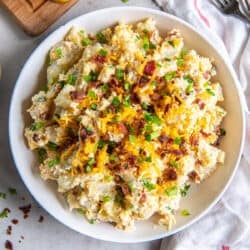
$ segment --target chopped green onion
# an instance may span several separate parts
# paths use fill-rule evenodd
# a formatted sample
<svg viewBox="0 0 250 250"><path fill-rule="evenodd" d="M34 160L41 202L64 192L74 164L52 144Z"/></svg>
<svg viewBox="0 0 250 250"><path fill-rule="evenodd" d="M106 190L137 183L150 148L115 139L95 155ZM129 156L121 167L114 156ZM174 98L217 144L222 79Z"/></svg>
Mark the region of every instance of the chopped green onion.
<svg viewBox="0 0 250 250"><path fill-rule="evenodd" d="M166 81L169 81L173 79L174 77L175 79L176 73L174 72L170 72L166 74L165 75L164 77Z"/></svg>
<svg viewBox="0 0 250 250"><path fill-rule="evenodd" d="M4 210L0 213L0 218L7 218L9 213L10 212L6 209L2 209Z"/></svg>
<svg viewBox="0 0 250 250"><path fill-rule="evenodd" d="M0 192L0 198L5 199L6 199L6 194L2 192Z"/></svg>
<svg viewBox="0 0 250 250"><path fill-rule="evenodd" d="M118 157L114 155L110 155L109 158L110 161L114 162L118 161Z"/></svg>
<svg viewBox="0 0 250 250"><path fill-rule="evenodd" d="M112 100L112 104L116 107L120 105L120 101L118 97L116 95Z"/></svg>
<svg viewBox="0 0 250 250"><path fill-rule="evenodd" d="M156 81L154 79L151 83L152 88L153 87L156 87Z"/></svg>
<svg viewBox="0 0 250 250"><path fill-rule="evenodd" d="M131 106L131 103L130 96L126 96L123 103L125 103L123 104L127 107Z"/></svg>
<svg viewBox="0 0 250 250"><path fill-rule="evenodd" d="M159 68L163 66L159 63L156 64Z"/></svg>
<svg viewBox="0 0 250 250"><path fill-rule="evenodd" d="M44 127L44 124L41 122L38 122L31 124L30 129L32 131L36 131Z"/></svg>
<svg viewBox="0 0 250 250"><path fill-rule="evenodd" d="M145 110L149 109L148 108L148 104L144 102L142 104L142 108Z"/></svg>
<svg viewBox="0 0 250 250"><path fill-rule="evenodd" d="M192 84L194 81L189 75L183 75L183 79L187 81L188 83Z"/></svg>
<svg viewBox="0 0 250 250"><path fill-rule="evenodd" d="M165 194L168 196L172 196L177 195L178 191L178 188L175 186L171 187L170 187L165 190Z"/></svg>
<svg viewBox="0 0 250 250"><path fill-rule="evenodd" d="M169 42L168 40L169 45L172 45L170 46L175 47L174 43L171 39Z"/></svg>
<svg viewBox="0 0 250 250"><path fill-rule="evenodd" d="M152 134L146 135L145 139L148 141L150 141L160 136L161 132L159 131L153 131L155 132L150 133Z"/></svg>
<svg viewBox="0 0 250 250"><path fill-rule="evenodd" d="M45 96L42 96L38 97L37 101L40 102L45 102L46 101L46 97Z"/></svg>
<svg viewBox="0 0 250 250"><path fill-rule="evenodd" d="M175 168L178 168L179 167L177 162L175 161L170 161L170 165Z"/></svg>
<svg viewBox="0 0 250 250"><path fill-rule="evenodd" d="M170 62L172 60L169 58L165 58L165 61Z"/></svg>
<svg viewBox="0 0 250 250"><path fill-rule="evenodd" d="M206 88L207 93L211 95L211 96L215 96L215 94L212 90L208 88L207 90Z"/></svg>
<svg viewBox="0 0 250 250"><path fill-rule="evenodd" d="M131 192L135 191L134 190L133 186L133 182L132 181L128 181L128 183L127 184Z"/></svg>
<svg viewBox="0 0 250 250"><path fill-rule="evenodd" d="M176 64L177 62L177 65L178 67L183 65L184 63L184 59L182 58L178 58Z"/></svg>
<svg viewBox="0 0 250 250"><path fill-rule="evenodd" d="M105 36L102 32L98 32L96 35L97 40L98 42L103 44L108 42L107 41L107 40Z"/></svg>
<svg viewBox="0 0 250 250"><path fill-rule="evenodd" d="M50 150L55 151L60 147L56 144L50 141L49 141L47 145Z"/></svg>
<svg viewBox="0 0 250 250"><path fill-rule="evenodd" d="M106 84L105 84L101 86L101 90L104 92L106 92L109 88L110 87Z"/></svg>
<svg viewBox="0 0 250 250"><path fill-rule="evenodd" d="M179 145L182 143L182 138L180 137L176 137L174 140L174 144Z"/></svg>
<svg viewBox="0 0 250 250"><path fill-rule="evenodd" d="M98 53L99 55L106 56L108 53L106 50L102 49L100 49Z"/></svg>
<svg viewBox="0 0 250 250"><path fill-rule="evenodd" d="M61 58L62 54L62 49L61 48L57 48L56 50L56 54L57 58Z"/></svg>
<svg viewBox="0 0 250 250"><path fill-rule="evenodd" d="M152 49L156 49L156 45L150 42L149 44L149 48Z"/></svg>
<svg viewBox="0 0 250 250"><path fill-rule="evenodd" d="M135 136L130 134L129 136L129 140L131 143L135 143L136 141L136 137Z"/></svg>
<svg viewBox="0 0 250 250"><path fill-rule="evenodd" d="M101 149L108 143L104 140L100 139L98 142L98 148Z"/></svg>
<svg viewBox="0 0 250 250"><path fill-rule="evenodd" d="M181 215L184 216L189 216L190 214L191 213L187 210L185 209L181 211Z"/></svg>
<svg viewBox="0 0 250 250"><path fill-rule="evenodd" d="M117 68L115 72L115 74L118 80L122 81L124 78L124 70L120 68Z"/></svg>
<svg viewBox="0 0 250 250"><path fill-rule="evenodd" d="M48 167L50 167L50 168L60 163L60 159L57 155L55 158L48 161Z"/></svg>
<svg viewBox="0 0 250 250"><path fill-rule="evenodd" d="M77 117L76 120L76 121L80 123L82 120L82 118L81 117Z"/></svg>
<svg viewBox="0 0 250 250"><path fill-rule="evenodd" d="M87 46L91 44L91 43L90 39L86 37L87 38L83 38L82 43L83 46Z"/></svg>
<svg viewBox="0 0 250 250"><path fill-rule="evenodd" d="M38 151L38 155L39 163L43 163L47 156L47 151L43 148L38 148L37 153Z"/></svg>
<svg viewBox="0 0 250 250"><path fill-rule="evenodd" d="M123 3L126 3L130 0L122 0Z"/></svg>
<svg viewBox="0 0 250 250"><path fill-rule="evenodd" d="M140 40L140 36L138 35L136 35L136 40L135 38L136 41Z"/></svg>
<svg viewBox="0 0 250 250"><path fill-rule="evenodd" d="M130 89L130 83L127 81L125 81L124 85L124 89L127 91L131 90Z"/></svg>
<svg viewBox="0 0 250 250"><path fill-rule="evenodd" d="M94 158L90 158L87 163L85 169L88 174L92 169L93 164L95 163L95 159Z"/></svg>
<svg viewBox="0 0 250 250"><path fill-rule="evenodd" d="M186 93L189 94L193 91L193 83L189 83L185 90Z"/></svg>
<svg viewBox="0 0 250 250"><path fill-rule="evenodd" d="M90 105L91 110L92 109L93 110L97 110L97 104L93 103Z"/></svg>
<svg viewBox="0 0 250 250"><path fill-rule="evenodd" d="M108 202L112 200L111 196L103 196L102 199L103 202Z"/></svg>
<svg viewBox="0 0 250 250"><path fill-rule="evenodd" d="M89 90L88 92L88 96L93 99L97 98L96 97L96 93L92 90Z"/></svg>
<svg viewBox="0 0 250 250"><path fill-rule="evenodd" d="M149 40L147 37L144 37L143 40L142 44L143 42L143 46L144 50L148 51L146 50L148 50L150 45Z"/></svg>
<svg viewBox="0 0 250 250"><path fill-rule="evenodd" d="M86 131L88 132L92 132L94 130L92 128L88 126L87 128L86 126Z"/></svg>
<svg viewBox="0 0 250 250"><path fill-rule="evenodd" d="M144 186L150 191L155 189L156 187L156 185L152 183L150 183L147 179L143 179L142 181Z"/></svg>
<svg viewBox="0 0 250 250"><path fill-rule="evenodd" d="M90 224L94 224L95 223L95 219L90 219L89 222Z"/></svg>
<svg viewBox="0 0 250 250"><path fill-rule="evenodd" d="M98 77L98 74L91 70L89 74L90 75L87 75L83 76L83 79L87 82L89 82L96 81Z"/></svg>
<svg viewBox="0 0 250 250"><path fill-rule="evenodd" d="M17 194L17 190L15 188L9 187L8 190L11 195L16 195Z"/></svg>
<svg viewBox="0 0 250 250"><path fill-rule="evenodd" d="M69 84L74 85L77 79L77 76L72 74L69 74L66 82Z"/></svg>
<svg viewBox="0 0 250 250"><path fill-rule="evenodd" d="M190 187L190 185L186 185L183 187L184 188L180 190L181 196L184 197L186 196L188 191Z"/></svg>
<svg viewBox="0 0 250 250"><path fill-rule="evenodd" d="M142 31L144 34L148 34L148 30L147 29L143 29Z"/></svg>
<svg viewBox="0 0 250 250"><path fill-rule="evenodd" d="M145 121L154 123L158 125L162 124L161 123L161 119L159 117L148 112L146 112L145 111L144 116Z"/></svg>
<svg viewBox="0 0 250 250"><path fill-rule="evenodd" d="M86 211L85 210L81 208L77 208L77 212L82 215L85 215L86 213Z"/></svg>
<svg viewBox="0 0 250 250"><path fill-rule="evenodd" d="M225 136L226 134L226 130L224 128L220 128L220 136Z"/></svg>
<svg viewBox="0 0 250 250"><path fill-rule="evenodd" d="M148 162L152 162L152 158L149 156L145 158L145 161Z"/></svg>

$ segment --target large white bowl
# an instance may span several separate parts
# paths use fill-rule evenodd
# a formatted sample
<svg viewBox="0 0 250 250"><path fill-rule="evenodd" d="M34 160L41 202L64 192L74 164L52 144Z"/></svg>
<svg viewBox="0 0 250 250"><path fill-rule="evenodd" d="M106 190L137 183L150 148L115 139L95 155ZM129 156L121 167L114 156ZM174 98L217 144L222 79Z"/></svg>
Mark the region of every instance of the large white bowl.
<svg viewBox="0 0 250 250"><path fill-rule="evenodd" d="M229 184L235 172L241 156L245 129L245 123L243 111L243 99L240 87L231 65L227 64L215 47L211 44L191 26L179 19L171 15L158 11L150 9L135 7L118 7L105 9L86 14L74 19L55 31L44 40L31 55L24 66L16 83L11 102L9 118L9 127L10 143L14 160L18 171L25 184L33 196L40 204L45 209L60 222L73 229L81 233L100 239L117 242L137 242L153 240L167 236L177 232L192 224L204 215L219 199ZM184 37L187 46L195 49L202 55L214 58L218 72L217 78L222 83L225 99L224 106L228 113L223 125L227 131L227 135L220 146L226 153L226 160L224 166L219 167L217 171L209 178L200 185L192 187L190 192L186 198L181 202L181 208L187 209L191 212L190 216L185 217L178 215L176 217L177 222L170 232L161 226L154 227L154 218L136 223L136 231L132 232L123 232L106 223L91 225L79 215L70 212L62 197L56 191L56 184L44 181L40 178L36 167L37 163L36 157L27 147L23 134L23 130L27 123L28 115L26 111L30 104L30 98L38 89L38 84L45 81L43 69L46 55L51 46L62 39L71 26L76 25L83 28L88 32L95 32L108 26L113 25L119 21L132 22L146 18L147 17L153 17L157 22L157 26L163 34L169 29L176 28L180 29Z"/></svg>

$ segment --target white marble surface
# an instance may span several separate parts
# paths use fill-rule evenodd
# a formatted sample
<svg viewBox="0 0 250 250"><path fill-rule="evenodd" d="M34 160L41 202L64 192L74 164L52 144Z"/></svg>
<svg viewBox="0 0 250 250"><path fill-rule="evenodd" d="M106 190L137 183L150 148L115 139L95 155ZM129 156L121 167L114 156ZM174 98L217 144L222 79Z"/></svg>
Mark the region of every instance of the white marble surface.
<svg viewBox="0 0 250 250"><path fill-rule="evenodd" d="M4 244L6 240L10 240L13 244L14 249L23 250L72 250L92 250L96 249L105 250L121 250L125 249L136 250L156 250L160 248L160 240L146 243L130 244L122 244L105 242L81 235L67 228L49 215L38 205L30 195L23 184L15 168L10 152L8 140L8 113L11 94L17 78L22 66L34 48L52 31L62 24L79 15L98 9L113 6L126 5L119 0L80 0L77 4L44 33L38 37L32 38L24 34L4 9L0 7L0 63L2 66L2 78L0 81L0 180L0 192L8 193L6 199L0 199L0 212L7 207L12 210L8 217L4 219L0 219L0 249L4 249ZM151 0L131 0L126 4L156 8ZM17 207L28 204L32 204L30 215L27 219L23 219L23 214ZM12 234L7 236L6 231L8 226L15 217L20 221L17 225L12 225ZM17 195L10 195L7 190L10 186L17 189ZM40 215L44 215L44 222L39 224L38 220ZM25 238L19 242L21 235ZM25 196L25 201L20 198ZM26 166L29 167L29 162Z"/></svg>

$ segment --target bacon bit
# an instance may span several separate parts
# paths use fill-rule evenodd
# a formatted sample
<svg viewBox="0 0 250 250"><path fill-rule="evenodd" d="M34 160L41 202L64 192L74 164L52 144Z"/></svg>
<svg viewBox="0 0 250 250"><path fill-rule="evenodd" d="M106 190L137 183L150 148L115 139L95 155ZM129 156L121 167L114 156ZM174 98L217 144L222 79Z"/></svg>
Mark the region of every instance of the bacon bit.
<svg viewBox="0 0 250 250"><path fill-rule="evenodd" d="M86 93L85 90L81 89L83 90L73 91L71 91L70 94L71 100L76 101L81 101L86 97Z"/></svg>
<svg viewBox="0 0 250 250"><path fill-rule="evenodd" d="M171 153L175 155L178 156L184 155L183 154L185 153L181 150L171 150L170 154Z"/></svg>
<svg viewBox="0 0 250 250"><path fill-rule="evenodd" d="M116 78L112 78L109 82L108 84L109 86L114 88L115 87L119 86L119 83L117 79Z"/></svg>
<svg viewBox="0 0 250 250"><path fill-rule="evenodd" d="M39 117L41 120L47 120L51 117L50 116L49 112L44 112L40 114Z"/></svg>
<svg viewBox="0 0 250 250"><path fill-rule="evenodd" d="M147 75L148 75L152 76L156 68L155 61L152 60L152 61L147 62L144 69L144 73Z"/></svg>
<svg viewBox="0 0 250 250"><path fill-rule="evenodd" d="M164 114L166 114L168 112L172 105L171 104L167 104L164 109Z"/></svg>
<svg viewBox="0 0 250 250"><path fill-rule="evenodd" d="M203 73L203 77L207 80L211 77L211 72L210 71L206 71Z"/></svg>
<svg viewBox="0 0 250 250"><path fill-rule="evenodd" d="M130 155L127 159L128 164L133 165L131 166L135 165L137 158L136 156L132 155Z"/></svg>
<svg viewBox="0 0 250 250"><path fill-rule="evenodd" d="M180 99L176 96L174 96L175 101L179 104L181 104L182 103Z"/></svg>
<svg viewBox="0 0 250 250"><path fill-rule="evenodd" d="M38 134L34 134L32 137L33 141L38 142L40 140Z"/></svg>
<svg viewBox="0 0 250 250"><path fill-rule="evenodd" d="M12 231L12 227L10 225L7 227L6 234L11 235Z"/></svg>
<svg viewBox="0 0 250 250"><path fill-rule="evenodd" d="M167 181L177 180L177 174L175 169L171 168L167 169L166 169L163 174L163 178L166 182Z"/></svg>
<svg viewBox="0 0 250 250"><path fill-rule="evenodd" d="M118 183L122 181L122 179L119 175L115 175L114 177L114 181Z"/></svg>
<svg viewBox="0 0 250 250"><path fill-rule="evenodd" d="M193 146L197 146L199 142L199 140L198 136L192 135L191 135L189 139L191 145Z"/></svg>
<svg viewBox="0 0 250 250"><path fill-rule="evenodd" d="M141 133L143 129L145 124L144 120L140 119L141 120L137 120L139 121L135 123L136 130L136 134L138 135L141 134Z"/></svg>
<svg viewBox="0 0 250 250"><path fill-rule="evenodd" d="M149 81L149 80L146 76L142 76L139 81L139 87L144 87Z"/></svg>
<svg viewBox="0 0 250 250"><path fill-rule="evenodd" d="M5 246L6 250L13 250L13 247L12 242L11 242L8 240L5 241Z"/></svg>
<svg viewBox="0 0 250 250"><path fill-rule="evenodd" d="M207 133L202 130L199 132L206 138L210 136L211 134L212 133Z"/></svg>
<svg viewBox="0 0 250 250"><path fill-rule="evenodd" d="M137 94L138 93L132 92L131 95L131 101L136 104L139 104L140 103L140 99Z"/></svg>
<svg viewBox="0 0 250 250"><path fill-rule="evenodd" d="M131 194L130 188L129 187L127 183L123 183L121 186L122 191L124 195L125 196Z"/></svg>
<svg viewBox="0 0 250 250"><path fill-rule="evenodd" d="M97 55L93 57L93 61L97 63L103 64L103 63L107 62L107 60L106 56L102 55Z"/></svg>
<svg viewBox="0 0 250 250"><path fill-rule="evenodd" d="M79 133L80 136L82 140L85 140L87 137L87 130L84 128L82 128Z"/></svg>
<svg viewBox="0 0 250 250"><path fill-rule="evenodd" d="M223 245L222 246L222 250L230 250L230 247Z"/></svg>
<svg viewBox="0 0 250 250"><path fill-rule="evenodd" d="M193 171L191 171L188 175L191 180L196 183L200 183L200 178L198 174L194 169Z"/></svg>
<svg viewBox="0 0 250 250"><path fill-rule="evenodd" d="M152 93L154 94L150 95L151 100L154 101L158 101L163 97L158 93Z"/></svg>
<svg viewBox="0 0 250 250"><path fill-rule="evenodd" d="M170 140L169 139L166 135L161 134L158 138L158 140L162 143L166 143Z"/></svg>
<svg viewBox="0 0 250 250"><path fill-rule="evenodd" d="M198 158L195 162L195 165L201 165L202 163L203 162L199 159Z"/></svg>
<svg viewBox="0 0 250 250"><path fill-rule="evenodd" d="M27 204L29 205L19 207L19 209L23 212L24 216L23 217L24 219L28 218L29 213L30 213L31 208L31 204Z"/></svg>
<svg viewBox="0 0 250 250"><path fill-rule="evenodd" d="M202 111L205 107L205 103L203 102L199 104L200 111L201 109Z"/></svg>
<svg viewBox="0 0 250 250"><path fill-rule="evenodd" d="M16 225L17 223L18 225L18 220L17 219L13 219L11 222Z"/></svg>
<svg viewBox="0 0 250 250"><path fill-rule="evenodd" d="M101 81L96 80L98 81L93 81L88 84L89 87L91 87L95 88L101 85Z"/></svg>
<svg viewBox="0 0 250 250"><path fill-rule="evenodd" d="M129 134L128 133L128 130L126 126L123 122L119 122L117 125L119 130L121 130L119 131L125 135Z"/></svg>
<svg viewBox="0 0 250 250"><path fill-rule="evenodd" d="M159 177L157 179L157 183L158 185L162 185L163 183L163 178Z"/></svg>
<svg viewBox="0 0 250 250"><path fill-rule="evenodd" d="M144 193L142 193L142 194L139 201L140 203L144 203L147 199L147 195Z"/></svg>
<svg viewBox="0 0 250 250"><path fill-rule="evenodd" d="M41 214L38 221L40 223L42 223L43 222L44 218Z"/></svg>

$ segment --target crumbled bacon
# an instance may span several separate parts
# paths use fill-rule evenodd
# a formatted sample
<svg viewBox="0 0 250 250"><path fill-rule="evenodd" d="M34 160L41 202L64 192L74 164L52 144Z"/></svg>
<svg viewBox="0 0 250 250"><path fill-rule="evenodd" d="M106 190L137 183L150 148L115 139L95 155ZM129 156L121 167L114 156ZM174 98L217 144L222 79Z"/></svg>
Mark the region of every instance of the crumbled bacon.
<svg viewBox="0 0 250 250"><path fill-rule="evenodd" d="M198 136L192 135L191 135L189 139L191 145L193 146L197 146L199 142L199 140Z"/></svg>
<svg viewBox="0 0 250 250"><path fill-rule="evenodd" d="M156 93L151 94L150 97L152 101L159 101L162 97L160 94L155 92Z"/></svg>
<svg viewBox="0 0 250 250"><path fill-rule="evenodd" d="M163 174L163 178L165 181L169 181L176 180L177 178L177 174L176 170L172 168L169 168L165 170Z"/></svg>
<svg viewBox="0 0 250 250"><path fill-rule="evenodd" d="M138 93L132 92L131 95L131 101L136 104L139 104L140 103L140 99L138 95L136 94Z"/></svg>
<svg viewBox="0 0 250 250"><path fill-rule="evenodd" d="M162 143L167 143L169 139L166 135L161 134L158 138L158 140Z"/></svg>
<svg viewBox="0 0 250 250"><path fill-rule="evenodd" d="M72 91L70 92L70 96L73 101L81 101L86 97L86 93L85 90L81 89L82 90Z"/></svg>
<svg viewBox="0 0 250 250"><path fill-rule="evenodd" d="M136 164L137 157L133 155L130 155L127 159L128 164L132 166Z"/></svg>
<svg viewBox="0 0 250 250"><path fill-rule="evenodd" d="M148 62L147 62L144 68L144 72L147 76L148 75L152 76L156 68L155 60L154 62L153 60Z"/></svg>
<svg viewBox="0 0 250 250"><path fill-rule="evenodd" d="M201 111L202 110L205 108L205 104L200 98L196 98L194 101L195 104L199 104L198 105Z"/></svg>
<svg viewBox="0 0 250 250"><path fill-rule="evenodd" d="M102 55L97 55L93 57L93 61L96 63L98 63L102 64L106 62L107 60L106 56Z"/></svg>
<svg viewBox="0 0 250 250"><path fill-rule="evenodd" d="M200 178L198 174L194 169L193 171L191 171L188 175L191 180L196 183L199 183L200 182Z"/></svg>
<svg viewBox="0 0 250 250"><path fill-rule="evenodd" d="M206 138L210 136L211 134L212 133L208 133L202 130L199 132Z"/></svg>
<svg viewBox="0 0 250 250"><path fill-rule="evenodd" d="M117 79L116 78L112 78L108 83L108 84L111 88L114 87L112 88L119 86L119 83Z"/></svg>
<svg viewBox="0 0 250 250"><path fill-rule="evenodd" d="M149 80L146 76L142 76L139 81L139 87L144 87L149 81Z"/></svg>
<svg viewBox="0 0 250 250"><path fill-rule="evenodd" d="M123 122L119 122L117 125L119 130L122 134L127 135L128 134L128 130L126 126Z"/></svg>
<svg viewBox="0 0 250 250"><path fill-rule="evenodd" d="M127 183L123 183L119 186L121 186L122 191L125 196L131 194L131 191Z"/></svg>
<svg viewBox="0 0 250 250"><path fill-rule="evenodd" d="M142 193L142 194L139 201L140 203L144 203L147 199L147 195L144 193Z"/></svg>
<svg viewBox="0 0 250 250"><path fill-rule="evenodd" d="M172 105L171 104L167 104L164 109L164 114L166 114L168 112Z"/></svg>
<svg viewBox="0 0 250 250"><path fill-rule="evenodd" d="M207 70L207 72L206 70L203 74L203 76L207 81L211 76L211 72Z"/></svg>

